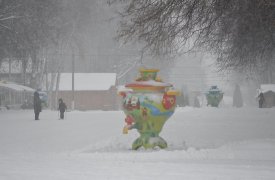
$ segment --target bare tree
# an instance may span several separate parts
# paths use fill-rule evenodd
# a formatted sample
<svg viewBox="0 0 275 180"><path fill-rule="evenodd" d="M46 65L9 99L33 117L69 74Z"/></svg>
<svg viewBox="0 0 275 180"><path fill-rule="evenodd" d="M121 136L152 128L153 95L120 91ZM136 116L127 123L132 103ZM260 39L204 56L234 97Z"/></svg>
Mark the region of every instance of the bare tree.
<svg viewBox="0 0 275 180"><path fill-rule="evenodd" d="M121 14L121 22L118 37L126 42L133 40L138 40L145 43L145 47L155 54L167 54L176 53L180 51L187 51L200 48L213 52L218 56L217 61L221 69L225 69L236 68L241 69L265 67L270 64L274 64L275 32L275 4L274 0L181 0L133 0L129 1L119 0L115 0L110 3L119 2L125 6Z"/></svg>

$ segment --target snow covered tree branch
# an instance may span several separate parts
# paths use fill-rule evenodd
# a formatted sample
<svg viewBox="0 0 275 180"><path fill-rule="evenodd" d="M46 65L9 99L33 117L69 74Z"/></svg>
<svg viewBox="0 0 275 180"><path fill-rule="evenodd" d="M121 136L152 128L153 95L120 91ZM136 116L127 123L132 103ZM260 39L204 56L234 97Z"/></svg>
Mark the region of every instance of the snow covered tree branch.
<svg viewBox="0 0 275 180"><path fill-rule="evenodd" d="M244 69L265 66L270 63L274 64L275 40L275 4L273 0L207 0L142 0L138 1L132 0L130 1L116 0L124 5L124 9L121 13L121 23L118 38L126 42L138 40L145 43L147 48L154 54L168 54L199 48L215 53L218 56L217 61L221 69L228 69L233 68Z"/></svg>

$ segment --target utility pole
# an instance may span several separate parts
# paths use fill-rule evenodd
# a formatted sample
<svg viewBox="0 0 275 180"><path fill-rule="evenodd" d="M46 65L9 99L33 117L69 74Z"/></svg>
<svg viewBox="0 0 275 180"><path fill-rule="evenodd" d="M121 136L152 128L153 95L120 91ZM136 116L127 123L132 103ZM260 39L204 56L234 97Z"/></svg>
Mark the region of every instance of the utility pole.
<svg viewBox="0 0 275 180"><path fill-rule="evenodd" d="M11 58L9 58L9 73L8 78L10 82L11 80Z"/></svg>
<svg viewBox="0 0 275 180"><path fill-rule="evenodd" d="M9 70L8 81L12 82L11 81L11 58L9 58ZM10 105L13 103L11 102L12 100L11 90L9 88L9 101Z"/></svg>
<svg viewBox="0 0 275 180"><path fill-rule="evenodd" d="M45 75L46 83L46 87L47 95L49 93L49 89L48 78L48 63L46 58L45 63Z"/></svg>
<svg viewBox="0 0 275 180"><path fill-rule="evenodd" d="M74 48L72 45L72 99L71 106L73 111L75 107L75 93L74 90L75 92L74 85L74 79L75 65L75 59Z"/></svg>

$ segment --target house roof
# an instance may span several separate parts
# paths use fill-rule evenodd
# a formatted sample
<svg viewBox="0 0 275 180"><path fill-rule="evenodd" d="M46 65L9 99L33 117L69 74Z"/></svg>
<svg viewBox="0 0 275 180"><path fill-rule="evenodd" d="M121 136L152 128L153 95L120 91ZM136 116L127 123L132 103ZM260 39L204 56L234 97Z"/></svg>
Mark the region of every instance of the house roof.
<svg viewBox="0 0 275 180"><path fill-rule="evenodd" d="M13 82L0 81L0 87L3 87L15 90L16 91L21 91L34 92L35 90L29 87L13 83Z"/></svg>
<svg viewBox="0 0 275 180"><path fill-rule="evenodd" d="M74 88L76 91L91 90L106 90L110 89L110 87L115 85L116 83L116 74L114 73L74 73ZM64 91L68 91L72 90L72 73L61 73L60 76L59 86L59 90Z"/></svg>
<svg viewBox="0 0 275 180"><path fill-rule="evenodd" d="M261 84L261 92L265 93L266 92L270 91L275 92L275 84Z"/></svg>

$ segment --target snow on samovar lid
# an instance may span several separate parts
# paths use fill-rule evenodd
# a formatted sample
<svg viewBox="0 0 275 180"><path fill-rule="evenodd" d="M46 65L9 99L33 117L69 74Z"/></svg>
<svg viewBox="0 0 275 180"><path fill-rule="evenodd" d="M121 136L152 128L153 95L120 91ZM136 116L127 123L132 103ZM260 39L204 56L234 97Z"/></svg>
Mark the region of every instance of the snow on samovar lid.
<svg viewBox="0 0 275 180"><path fill-rule="evenodd" d="M136 81L133 82L125 85L126 88L130 88L134 90L151 90L153 91L158 90L162 90L166 88L167 87L172 87L172 84L168 83L164 83L161 79L157 77L157 72L160 70L156 69L146 69L142 68L138 71L140 71L140 77L137 78Z"/></svg>

